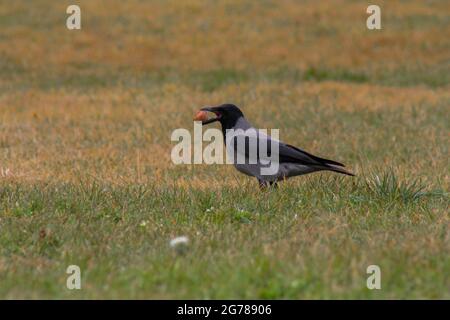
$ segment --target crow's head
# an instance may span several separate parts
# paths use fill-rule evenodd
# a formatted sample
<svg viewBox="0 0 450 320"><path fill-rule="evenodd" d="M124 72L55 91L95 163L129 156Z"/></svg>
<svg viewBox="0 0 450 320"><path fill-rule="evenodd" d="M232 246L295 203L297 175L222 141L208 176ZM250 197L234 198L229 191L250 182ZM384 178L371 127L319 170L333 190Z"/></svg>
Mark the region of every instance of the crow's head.
<svg viewBox="0 0 450 320"><path fill-rule="evenodd" d="M204 111L202 113L198 113L194 120L201 120L203 125L215 122L215 121L219 121L224 129L228 129L234 127L239 118L244 116L242 112L238 107L233 104L224 104L214 107L206 107L202 108L200 112ZM215 113L215 118L208 119L204 114L204 112L210 112ZM199 115L202 114L203 117Z"/></svg>

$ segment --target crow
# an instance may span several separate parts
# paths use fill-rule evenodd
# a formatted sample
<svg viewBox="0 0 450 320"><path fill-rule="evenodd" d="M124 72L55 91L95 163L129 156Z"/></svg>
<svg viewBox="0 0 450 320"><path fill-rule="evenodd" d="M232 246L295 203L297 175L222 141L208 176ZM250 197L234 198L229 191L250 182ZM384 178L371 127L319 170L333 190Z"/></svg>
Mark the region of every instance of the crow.
<svg viewBox="0 0 450 320"><path fill-rule="evenodd" d="M351 176L355 175L344 169L344 164L339 162L319 157L311 154L299 148L285 143L271 137L253 127L245 118L241 110L235 104L223 104L215 107L205 107L200 110L194 120L201 120L203 125L209 124L217 121L221 123L223 135L227 153L231 158L233 164L238 171L250 176L256 177L261 188L274 185L276 188L278 182L289 178L314 172L327 170ZM207 112L215 113L215 118L208 119Z"/></svg>

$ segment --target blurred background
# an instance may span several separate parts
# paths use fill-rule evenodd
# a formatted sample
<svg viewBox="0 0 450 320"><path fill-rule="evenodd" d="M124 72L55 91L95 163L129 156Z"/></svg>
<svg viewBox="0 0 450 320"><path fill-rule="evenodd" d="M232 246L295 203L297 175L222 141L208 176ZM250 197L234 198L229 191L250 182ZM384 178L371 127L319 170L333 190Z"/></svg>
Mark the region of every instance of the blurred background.
<svg viewBox="0 0 450 320"><path fill-rule="evenodd" d="M1 66L3 91L20 79L23 86L45 89L69 88L90 89L119 85L126 87L142 87L177 81L209 91L227 83L245 82L251 79L271 81L300 80L326 80L406 86L421 85L437 87L449 84L448 57L449 5L447 1L378 1L382 11L382 30L369 31L366 27L368 2L338 0L330 1L241 1L227 0L218 2L193 0L181 1L115 1L76 1L82 12L82 30L68 31L65 26L66 10L71 1L32 1L17 1L1 4Z"/></svg>

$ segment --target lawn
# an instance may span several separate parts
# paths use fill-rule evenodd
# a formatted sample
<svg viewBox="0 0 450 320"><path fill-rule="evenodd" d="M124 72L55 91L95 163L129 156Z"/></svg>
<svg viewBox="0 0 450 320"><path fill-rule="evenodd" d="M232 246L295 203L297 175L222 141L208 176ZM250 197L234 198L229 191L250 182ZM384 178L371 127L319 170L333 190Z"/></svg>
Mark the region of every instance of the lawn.
<svg viewBox="0 0 450 320"><path fill-rule="evenodd" d="M367 3L360 1L199 1L80 0L83 29L68 31L65 24L67 2L46 0L20 1L0 4L0 298L126 299L185 298L401 299L450 298L450 177L449 172L450 102L450 6L448 1L381 1L382 30L366 29ZM174 165L171 160L171 132L179 127L193 130L193 115L201 106L235 102L253 124L261 128L279 128L281 139L315 154L345 163L358 176L354 177L321 172L286 181L277 190L260 191L256 180L239 174L231 165ZM366 286L368 265L380 266L382 289L370 291ZM67 266L80 266L82 290L66 289ZM170 247L170 239L186 235L190 241L183 252Z"/></svg>

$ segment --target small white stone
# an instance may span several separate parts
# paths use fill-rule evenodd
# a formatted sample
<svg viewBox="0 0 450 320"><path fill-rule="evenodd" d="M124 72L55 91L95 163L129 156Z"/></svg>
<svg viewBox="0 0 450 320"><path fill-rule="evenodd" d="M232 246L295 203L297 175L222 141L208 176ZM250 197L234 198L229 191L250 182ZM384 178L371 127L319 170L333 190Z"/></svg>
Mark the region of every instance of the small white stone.
<svg viewBox="0 0 450 320"><path fill-rule="evenodd" d="M141 227L145 227L146 226L148 222L147 221L143 221L138 225Z"/></svg>
<svg viewBox="0 0 450 320"><path fill-rule="evenodd" d="M187 245L189 243L189 239L185 236L180 236L175 238L170 241L170 246L172 247L176 247L182 245L180 246Z"/></svg>

